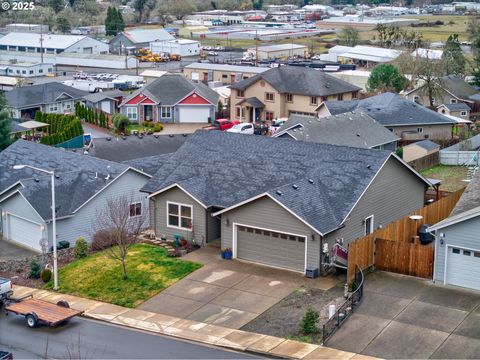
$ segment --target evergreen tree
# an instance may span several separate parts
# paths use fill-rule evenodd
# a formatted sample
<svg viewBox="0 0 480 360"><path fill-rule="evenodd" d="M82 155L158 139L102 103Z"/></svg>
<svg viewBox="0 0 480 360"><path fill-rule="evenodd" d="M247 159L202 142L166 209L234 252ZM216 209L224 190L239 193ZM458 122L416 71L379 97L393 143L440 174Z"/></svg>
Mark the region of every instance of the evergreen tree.
<svg viewBox="0 0 480 360"><path fill-rule="evenodd" d="M55 13L58 13L65 8L64 0L48 0L48 3L49 7L53 9Z"/></svg>
<svg viewBox="0 0 480 360"><path fill-rule="evenodd" d="M11 142L10 132L11 128L11 120L9 114L5 111L1 111L0 114L0 151L6 148Z"/></svg>
<svg viewBox="0 0 480 360"><path fill-rule="evenodd" d="M462 76L465 72L465 65L466 61L460 46L460 42L458 38L458 34L453 34L449 36L449 37L445 45L442 56L442 60L444 63L445 71L447 75L453 75Z"/></svg>

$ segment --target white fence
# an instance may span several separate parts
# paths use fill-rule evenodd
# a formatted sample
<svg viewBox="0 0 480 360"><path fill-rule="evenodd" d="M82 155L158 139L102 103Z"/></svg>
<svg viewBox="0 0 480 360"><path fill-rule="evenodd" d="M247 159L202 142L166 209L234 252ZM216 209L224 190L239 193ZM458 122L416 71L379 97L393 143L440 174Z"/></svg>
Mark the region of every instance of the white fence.
<svg viewBox="0 0 480 360"><path fill-rule="evenodd" d="M457 144L451 146L440 151L440 164L447 165L480 165L480 135L477 135L467 140L465 140Z"/></svg>

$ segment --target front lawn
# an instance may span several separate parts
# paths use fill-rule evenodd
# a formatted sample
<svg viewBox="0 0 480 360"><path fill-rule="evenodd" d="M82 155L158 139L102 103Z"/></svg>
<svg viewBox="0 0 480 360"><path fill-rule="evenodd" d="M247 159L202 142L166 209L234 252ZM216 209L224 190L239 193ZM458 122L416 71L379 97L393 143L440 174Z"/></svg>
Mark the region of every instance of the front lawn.
<svg viewBox="0 0 480 360"><path fill-rule="evenodd" d="M175 258L168 257L165 249L151 245L143 244L135 244L129 251L127 258L127 267L128 279L124 280L120 261L112 259L106 255L105 251L98 252L83 259L77 260L59 269L59 288L60 292L101 301L132 308L137 306L190 273L200 268L203 265ZM46 287L51 289L54 283L50 282Z"/></svg>
<svg viewBox="0 0 480 360"><path fill-rule="evenodd" d="M442 181L440 189L442 190L454 192L466 186L468 184L464 181L467 176L467 167L463 166L456 166L438 165L420 172L422 175L428 178L438 179Z"/></svg>

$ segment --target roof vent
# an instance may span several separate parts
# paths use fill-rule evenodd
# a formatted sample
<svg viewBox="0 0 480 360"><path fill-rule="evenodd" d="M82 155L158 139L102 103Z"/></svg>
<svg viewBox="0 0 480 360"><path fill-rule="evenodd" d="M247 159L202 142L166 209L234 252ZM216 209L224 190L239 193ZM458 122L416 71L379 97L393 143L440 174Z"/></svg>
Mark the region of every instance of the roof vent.
<svg viewBox="0 0 480 360"><path fill-rule="evenodd" d="M308 179L308 181L311 185L312 184L314 183L313 179Z"/></svg>
<svg viewBox="0 0 480 360"><path fill-rule="evenodd" d="M107 137L106 139L107 141L111 141L112 138L111 137Z"/></svg>
<svg viewBox="0 0 480 360"><path fill-rule="evenodd" d="M60 176L57 174L55 174L55 178L58 179L60 179Z"/></svg>
<svg viewBox="0 0 480 360"><path fill-rule="evenodd" d="M298 185L294 184L292 185L293 189L297 190L298 189Z"/></svg>
<svg viewBox="0 0 480 360"><path fill-rule="evenodd" d="M367 169L371 169L371 165L367 165Z"/></svg>
<svg viewBox="0 0 480 360"><path fill-rule="evenodd" d="M174 137L174 134L169 134L169 138L170 136L171 138Z"/></svg>
<svg viewBox="0 0 480 360"><path fill-rule="evenodd" d="M181 135L184 137L187 137L189 135L185 133Z"/></svg>
<svg viewBox="0 0 480 360"><path fill-rule="evenodd" d="M360 137L360 134L358 133L355 135L358 137Z"/></svg>
<svg viewBox="0 0 480 360"><path fill-rule="evenodd" d="M160 137L158 136L160 135L156 134L153 136L157 139Z"/></svg>
<svg viewBox="0 0 480 360"><path fill-rule="evenodd" d="M138 137L139 139L143 139L143 135L139 135Z"/></svg>
<svg viewBox="0 0 480 360"><path fill-rule="evenodd" d="M122 139L125 140L127 139L126 136L122 136Z"/></svg>
<svg viewBox="0 0 480 360"><path fill-rule="evenodd" d="M38 183L40 180L39 179L35 177L34 180L34 181Z"/></svg>
<svg viewBox="0 0 480 360"><path fill-rule="evenodd" d="M279 190L276 191L277 195L281 196L282 194L283 193Z"/></svg>

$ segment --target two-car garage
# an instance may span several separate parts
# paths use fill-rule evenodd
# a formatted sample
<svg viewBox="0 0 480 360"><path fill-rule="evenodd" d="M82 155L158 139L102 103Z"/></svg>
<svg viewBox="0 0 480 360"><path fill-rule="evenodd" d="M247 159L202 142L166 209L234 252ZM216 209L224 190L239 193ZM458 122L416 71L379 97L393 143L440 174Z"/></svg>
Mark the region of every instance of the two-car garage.
<svg viewBox="0 0 480 360"><path fill-rule="evenodd" d="M234 243L234 247L236 247L236 258L262 264L301 272L305 272L306 252L306 237L304 236L280 232L242 225L236 225L235 228L236 235Z"/></svg>

